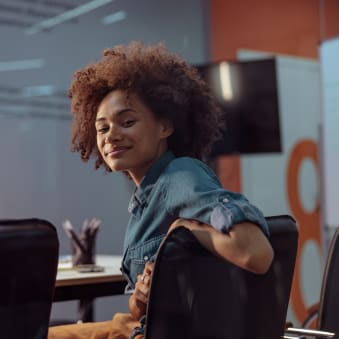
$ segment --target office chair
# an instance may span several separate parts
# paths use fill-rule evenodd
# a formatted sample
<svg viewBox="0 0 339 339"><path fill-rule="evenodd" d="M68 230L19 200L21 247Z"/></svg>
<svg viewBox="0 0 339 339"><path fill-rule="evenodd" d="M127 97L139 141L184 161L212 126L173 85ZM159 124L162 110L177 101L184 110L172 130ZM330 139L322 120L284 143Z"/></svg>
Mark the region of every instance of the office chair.
<svg viewBox="0 0 339 339"><path fill-rule="evenodd" d="M48 325L57 269L59 244L55 227L48 221L36 219L19 219L15 220L0 220L0 337L6 339L47 339Z"/></svg>
<svg viewBox="0 0 339 339"><path fill-rule="evenodd" d="M298 232L295 221L289 216L266 217L269 226L271 243L275 253L273 262L268 272L262 275L258 275L244 270L216 256L204 248L200 244L189 230L183 227L176 228L166 237L159 248L152 279L147 314L145 339L277 339L283 336L297 249Z"/></svg>
<svg viewBox="0 0 339 339"><path fill-rule="evenodd" d="M316 330L301 328L295 328L291 327L287 329L286 334L287 335L291 334L300 335L316 336L318 338L339 338L339 320L338 316L339 312L339 227L335 232L331 241L324 271L320 296L318 311L313 312L312 316L318 314ZM305 319L304 326L310 323L309 319Z"/></svg>

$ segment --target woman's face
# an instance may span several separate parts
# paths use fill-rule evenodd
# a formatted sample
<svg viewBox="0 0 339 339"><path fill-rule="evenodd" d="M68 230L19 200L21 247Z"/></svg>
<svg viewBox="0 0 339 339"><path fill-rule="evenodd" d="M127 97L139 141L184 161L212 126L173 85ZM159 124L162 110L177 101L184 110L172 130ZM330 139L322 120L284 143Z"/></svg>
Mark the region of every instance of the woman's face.
<svg viewBox="0 0 339 339"><path fill-rule="evenodd" d="M155 117L153 113L135 94L131 93L127 99L126 91L116 90L110 93L103 99L98 108L95 125L96 129L97 146L102 157L106 164L114 171L126 171L138 186L141 180L149 168L167 149L167 138L172 133L172 129L171 125Z"/></svg>

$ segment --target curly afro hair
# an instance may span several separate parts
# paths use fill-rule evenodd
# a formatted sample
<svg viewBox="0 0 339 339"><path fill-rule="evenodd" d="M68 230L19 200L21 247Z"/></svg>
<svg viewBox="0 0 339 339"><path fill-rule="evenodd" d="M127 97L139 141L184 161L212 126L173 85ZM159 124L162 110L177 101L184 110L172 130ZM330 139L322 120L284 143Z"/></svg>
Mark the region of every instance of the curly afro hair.
<svg viewBox="0 0 339 339"><path fill-rule="evenodd" d="M168 119L174 125L174 132L168 139L169 149L177 156L189 156L201 159L207 156L212 144L221 137L222 129L224 125L222 112L211 94L209 87L200 77L197 70L175 54L170 53L163 44L147 46L139 42L132 42L126 46L120 45L104 50L102 59L75 72L69 91L73 116L71 136L72 151L79 152L82 160L86 162L91 158L95 158L95 169L103 166L107 171L111 171L103 160L96 146L95 118L99 104L108 93L114 90L123 90L127 93L135 93L149 107L156 117Z"/></svg>

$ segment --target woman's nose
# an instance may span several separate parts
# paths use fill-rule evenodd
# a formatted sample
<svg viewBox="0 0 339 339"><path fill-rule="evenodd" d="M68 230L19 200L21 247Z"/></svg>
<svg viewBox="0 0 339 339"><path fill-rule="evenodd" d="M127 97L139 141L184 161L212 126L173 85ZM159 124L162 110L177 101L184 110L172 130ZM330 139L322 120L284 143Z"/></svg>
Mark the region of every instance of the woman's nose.
<svg viewBox="0 0 339 339"><path fill-rule="evenodd" d="M122 138L122 136L118 128L112 128L107 134L105 138L105 143L111 143L115 141L120 141Z"/></svg>

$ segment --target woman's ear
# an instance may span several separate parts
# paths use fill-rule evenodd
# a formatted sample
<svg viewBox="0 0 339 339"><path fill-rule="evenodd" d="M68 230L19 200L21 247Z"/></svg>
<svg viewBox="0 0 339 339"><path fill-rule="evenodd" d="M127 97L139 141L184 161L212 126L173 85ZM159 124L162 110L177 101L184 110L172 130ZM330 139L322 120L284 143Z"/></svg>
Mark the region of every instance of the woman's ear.
<svg viewBox="0 0 339 339"><path fill-rule="evenodd" d="M166 119L165 118L162 122L162 136L163 138L167 138L171 135L173 134L174 130L173 124L170 120Z"/></svg>

